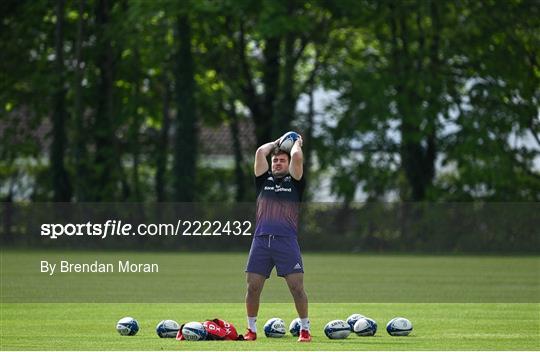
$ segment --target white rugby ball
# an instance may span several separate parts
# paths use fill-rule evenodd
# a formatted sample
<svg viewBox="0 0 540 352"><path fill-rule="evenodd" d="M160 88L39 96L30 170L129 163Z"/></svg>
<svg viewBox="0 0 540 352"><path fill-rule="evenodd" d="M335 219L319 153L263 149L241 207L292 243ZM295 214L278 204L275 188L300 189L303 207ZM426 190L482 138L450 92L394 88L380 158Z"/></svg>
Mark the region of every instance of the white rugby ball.
<svg viewBox="0 0 540 352"><path fill-rule="evenodd" d="M408 319L400 317L396 317L391 320L387 323L386 329L388 333L392 336L405 336L409 335L413 328L412 324Z"/></svg>
<svg viewBox="0 0 540 352"><path fill-rule="evenodd" d="M359 336L373 336L376 334L377 330L377 324L375 320L365 317L358 319L353 327L353 331Z"/></svg>
<svg viewBox="0 0 540 352"><path fill-rule="evenodd" d="M172 320L163 320L158 323L156 327L156 331L157 335L161 338L175 338L177 334L180 329L180 326L176 321Z"/></svg>
<svg viewBox="0 0 540 352"><path fill-rule="evenodd" d="M182 335L184 339L190 341L194 341L205 340L207 336L207 332L203 325L199 322L189 322L184 325L182 329Z"/></svg>
<svg viewBox="0 0 540 352"><path fill-rule="evenodd" d="M295 141L299 138L299 134L295 132L291 131L290 131L286 133L279 139L278 145L279 149L284 151L288 153L290 153L290 152Z"/></svg>
<svg viewBox="0 0 540 352"><path fill-rule="evenodd" d="M118 321L116 325L116 329L119 333L120 335L127 336L132 336L136 334L139 330L139 326L138 321L131 317L124 317Z"/></svg>
<svg viewBox="0 0 540 352"><path fill-rule="evenodd" d="M354 325L358 319L363 318L365 316L357 313L349 316L346 321L350 328L352 332Z"/></svg>
<svg viewBox="0 0 540 352"><path fill-rule="evenodd" d="M294 336L299 336L300 331L301 327L301 322L300 318L297 318L292 321L291 322L289 326L289 332Z"/></svg>
<svg viewBox="0 0 540 352"><path fill-rule="evenodd" d="M324 328L324 332L326 336L330 339L344 339L348 337L351 331L349 325L345 321L341 320L333 320L326 324Z"/></svg>
<svg viewBox="0 0 540 352"><path fill-rule="evenodd" d="M267 337L276 338L282 337L286 334L285 328L285 324L283 320L279 318L272 318L268 320L264 326L264 330L265 334Z"/></svg>

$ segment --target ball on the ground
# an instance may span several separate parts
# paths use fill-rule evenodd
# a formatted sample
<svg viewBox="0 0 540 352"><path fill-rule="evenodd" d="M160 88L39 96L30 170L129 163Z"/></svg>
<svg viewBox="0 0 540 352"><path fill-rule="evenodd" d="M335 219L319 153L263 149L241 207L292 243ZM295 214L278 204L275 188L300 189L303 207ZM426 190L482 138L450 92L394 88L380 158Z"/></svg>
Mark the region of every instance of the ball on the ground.
<svg viewBox="0 0 540 352"><path fill-rule="evenodd" d="M131 317L124 317L118 321L116 325L116 329L119 333L120 335L125 336L132 336L136 334L139 330L139 326L138 321Z"/></svg>
<svg viewBox="0 0 540 352"><path fill-rule="evenodd" d="M350 328L352 332L354 325L358 319L363 318L365 316L357 313L349 316L346 321Z"/></svg>
<svg viewBox="0 0 540 352"><path fill-rule="evenodd" d="M190 322L185 324L182 328L182 335L184 339L190 341L194 341L205 340L207 336L207 332L203 325L199 322Z"/></svg>
<svg viewBox="0 0 540 352"><path fill-rule="evenodd" d="M156 331L157 335L161 338L175 338L177 334L180 329L180 326L176 321L172 320L163 320L158 323L156 327Z"/></svg>
<svg viewBox="0 0 540 352"><path fill-rule="evenodd" d="M331 339L344 339L348 337L351 331L349 325L345 321L341 320L333 320L326 324L324 328L324 332L327 337Z"/></svg>
<svg viewBox="0 0 540 352"><path fill-rule="evenodd" d="M272 338L277 338L282 337L286 334L285 328L285 324L283 320L279 318L271 318L265 323L264 328L264 332L266 336Z"/></svg>
<svg viewBox="0 0 540 352"><path fill-rule="evenodd" d="M292 321L291 322L289 326L289 332L294 336L299 336L300 331L301 327L301 322L300 318L297 318Z"/></svg>
<svg viewBox="0 0 540 352"><path fill-rule="evenodd" d="M402 317L397 317L390 320L387 324L386 329L388 333L392 336L406 336L410 334L413 329L412 323L407 319Z"/></svg>
<svg viewBox="0 0 540 352"><path fill-rule="evenodd" d="M300 137L298 133L291 131L290 131L286 133L279 139L278 145L279 149L284 151L288 153L290 153L295 141Z"/></svg>
<svg viewBox="0 0 540 352"><path fill-rule="evenodd" d="M373 336L376 334L377 330L377 325L376 321L372 319L367 317L363 317L363 318L358 319L354 325L352 330L359 336Z"/></svg>

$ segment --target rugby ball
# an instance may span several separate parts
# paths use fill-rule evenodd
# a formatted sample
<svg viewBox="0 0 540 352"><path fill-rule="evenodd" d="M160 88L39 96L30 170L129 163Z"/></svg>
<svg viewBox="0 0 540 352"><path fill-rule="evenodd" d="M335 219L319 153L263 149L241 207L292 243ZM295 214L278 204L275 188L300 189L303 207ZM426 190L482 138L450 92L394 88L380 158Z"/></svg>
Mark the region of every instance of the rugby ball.
<svg viewBox="0 0 540 352"><path fill-rule="evenodd" d="M286 133L279 139L278 145L279 149L284 151L288 153L290 153L295 141L300 137L298 133L291 131L290 131Z"/></svg>
<svg viewBox="0 0 540 352"><path fill-rule="evenodd" d="M344 339L348 337L351 331L349 325L345 321L341 320L333 320L326 324L324 328L324 332L326 336L330 339Z"/></svg>
<svg viewBox="0 0 540 352"><path fill-rule="evenodd" d="M289 326L289 332L294 336L299 336L300 331L301 327L301 322L300 318L297 318L292 321L291 322Z"/></svg>
<svg viewBox="0 0 540 352"><path fill-rule="evenodd" d="M156 331L157 335L161 338L175 338L180 328L179 324L176 321L172 320L163 320L158 323L156 327Z"/></svg>
<svg viewBox="0 0 540 352"><path fill-rule="evenodd" d="M409 335L413 328L412 324L408 319L400 317L396 317L391 320L387 323L386 329L388 333L392 336L405 336Z"/></svg>
<svg viewBox="0 0 540 352"><path fill-rule="evenodd" d="M199 322L189 322L184 325L182 329L182 335L184 339L190 341L194 341L205 340L207 336L207 332L203 325Z"/></svg>
<svg viewBox="0 0 540 352"><path fill-rule="evenodd" d="M285 324L283 320L279 318L272 318L267 321L264 326L264 332L266 336L272 338L277 338L282 337L286 334L285 328Z"/></svg>
<svg viewBox="0 0 540 352"><path fill-rule="evenodd" d="M116 325L116 329L119 333L120 335L125 336L132 336L136 334L139 330L139 326L138 321L131 317L124 317L118 321Z"/></svg>
<svg viewBox="0 0 540 352"><path fill-rule="evenodd" d="M377 323L372 319L365 317L357 320L352 329L358 336L372 336L376 334L377 328Z"/></svg>
<svg viewBox="0 0 540 352"><path fill-rule="evenodd" d="M349 316L346 321L350 328L352 332L354 325L358 319L363 318L364 318L364 316L360 314L353 314Z"/></svg>

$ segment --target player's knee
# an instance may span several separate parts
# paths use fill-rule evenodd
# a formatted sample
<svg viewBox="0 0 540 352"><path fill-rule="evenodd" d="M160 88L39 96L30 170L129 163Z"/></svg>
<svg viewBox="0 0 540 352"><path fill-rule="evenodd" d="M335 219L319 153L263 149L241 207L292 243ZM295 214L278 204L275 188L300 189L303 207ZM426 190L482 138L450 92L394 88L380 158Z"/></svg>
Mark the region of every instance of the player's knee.
<svg viewBox="0 0 540 352"><path fill-rule="evenodd" d="M303 297L305 294L304 287L302 283L294 283L289 286L290 291L293 296L298 297Z"/></svg>
<svg viewBox="0 0 540 352"><path fill-rule="evenodd" d="M261 290L262 292L263 285L257 283L249 282L247 284L247 290L249 294L260 294Z"/></svg>

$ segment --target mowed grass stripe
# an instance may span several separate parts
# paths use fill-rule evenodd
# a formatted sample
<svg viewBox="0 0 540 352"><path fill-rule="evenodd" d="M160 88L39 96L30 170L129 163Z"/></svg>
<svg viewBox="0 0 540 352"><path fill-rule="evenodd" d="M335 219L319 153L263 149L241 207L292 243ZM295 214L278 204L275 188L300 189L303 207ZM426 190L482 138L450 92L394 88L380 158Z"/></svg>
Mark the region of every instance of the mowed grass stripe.
<svg viewBox="0 0 540 352"><path fill-rule="evenodd" d="M242 333L245 328L244 304L59 304L34 303L30 304L2 304L1 350L330 350L540 350L540 341L538 337L540 307L537 303L527 304L490 303L486 304L405 304L401 303L389 304L315 303L310 305L310 315L314 340L309 344L300 344L290 335L280 339L270 339L263 336L262 327L265 321L273 317L280 317L288 324L295 316L293 303L262 303L258 325L261 337L255 342L179 342L172 339L160 339L155 332L155 326L161 319L174 319L179 322L196 321L217 317L227 319L234 323ZM344 340L329 340L324 336L323 327L329 320L344 319L352 313L360 313L371 317L379 323L378 331L375 337L360 337L353 335ZM396 316L405 316L413 322L414 330L409 337L390 337L385 330L386 322ZM137 318L142 328L137 335L132 337L121 337L115 330L115 324L118 319L129 315Z"/></svg>
<svg viewBox="0 0 540 352"><path fill-rule="evenodd" d="M158 253L112 252L2 251L2 302L172 302L242 302L245 294L245 278L244 269L248 253ZM540 302L540 257L488 256L436 256L325 254L305 253L304 258L306 290L312 302L452 302L477 303L498 302L521 303ZM160 273L78 273L49 275L40 272L40 260L57 263L61 260L80 263L91 263L97 260L103 263L116 263L120 260L128 260L134 263L159 263ZM265 302L289 302L291 298L284 281L274 275L267 282L263 295Z"/></svg>

